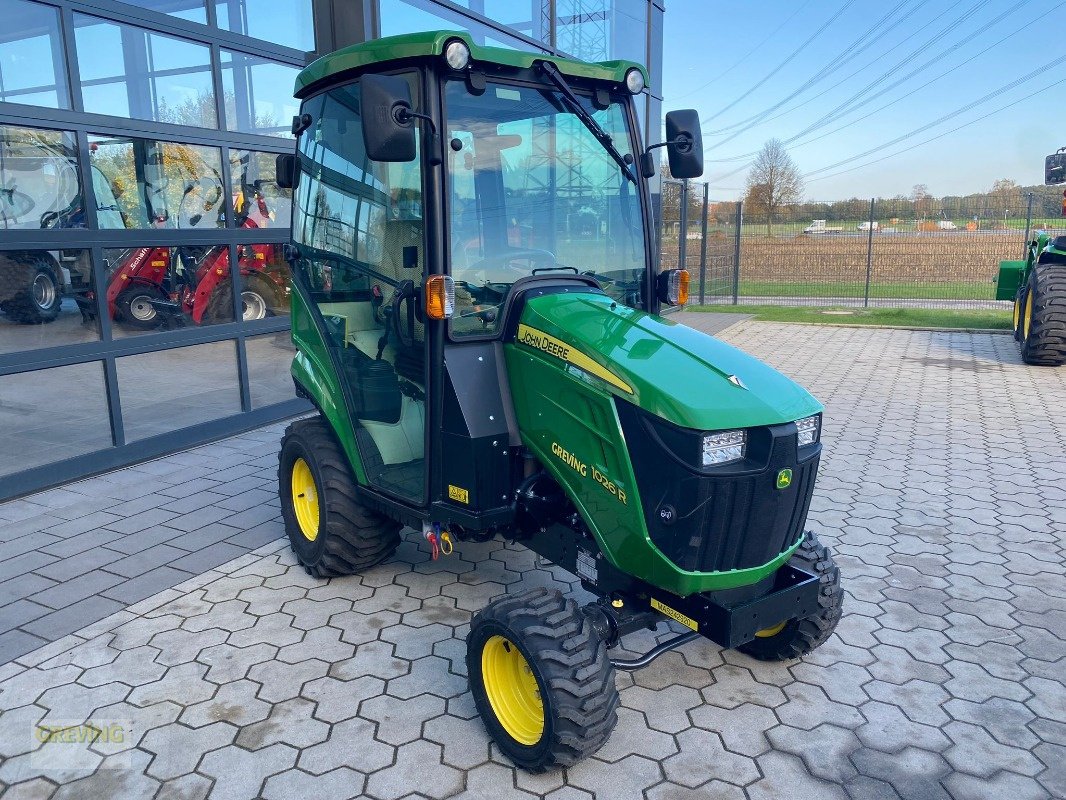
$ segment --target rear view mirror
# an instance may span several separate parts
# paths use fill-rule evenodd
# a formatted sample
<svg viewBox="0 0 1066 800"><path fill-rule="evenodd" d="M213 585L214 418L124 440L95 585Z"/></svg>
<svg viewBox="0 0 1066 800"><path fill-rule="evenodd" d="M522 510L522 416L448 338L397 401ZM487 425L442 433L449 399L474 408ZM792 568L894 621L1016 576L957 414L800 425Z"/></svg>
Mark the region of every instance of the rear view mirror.
<svg viewBox="0 0 1066 800"><path fill-rule="evenodd" d="M1066 183L1066 152L1059 151L1057 153L1047 156L1045 162L1045 185L1054 185Z"/></svg>
<svg viewBox="0 0 1066 800"><path fill-rule="evenodd" d="M670 168L673 177L683 179L701 177L704 171L701 126L698 112L693 109L669 111L666 116L667 149Z"/></svg>
<svg viewBox="0 0 1066 800"><path fill-rule="evenodd" d="M410 87L406 80L395 76L368 74L361 79L361 122L367 155L376 162L410 162L416 158L416 137Z"/></svg>
<svg viewBox="0 0 1066 800"><path fill-rule="evenodd" d="M295 188L298 178L296 164L296 157L292 154L282 154L277 156L275 168L275 181L278 187L284 189L291 189ZM260 181L256 181L255 185L257 190L261 188Z"/></svg>

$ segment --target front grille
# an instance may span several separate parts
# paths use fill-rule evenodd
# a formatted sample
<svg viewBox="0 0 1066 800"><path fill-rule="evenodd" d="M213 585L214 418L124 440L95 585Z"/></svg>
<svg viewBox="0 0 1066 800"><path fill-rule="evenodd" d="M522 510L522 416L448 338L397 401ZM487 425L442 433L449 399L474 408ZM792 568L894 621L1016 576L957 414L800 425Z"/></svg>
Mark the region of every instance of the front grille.
<svg viewBox="0 0 1066 800"><path fill-rule="evenodd" d="M689 571L712 572L758 566L767 562L796 542L802 533L817 467L815 461L794 468L793 485L787 490L776 490L774 483L776 473L737 477L689 477L680 481L675 492L668 492L662 503L646 512L651 539L676 565ZM671 525L663 524L657 511L665 502L676 509L677 521Z"/></svg>
<svg viewBox="0 0 1066 800"><path fill-rule="evenodd" d="M755 471L703 474L682 465L632 412L624 413L620 410L651 541L681 569L699 572L715 572L761 566L774 558L802 537L817 472L820 447L813 447L801 462L798 457L795 425L766 427L768 445L765 462ZM792 483L787 489L776 489L777 474L783 469L793 470ZM633 430L634 423L640 424L642 431Z"/></svg>

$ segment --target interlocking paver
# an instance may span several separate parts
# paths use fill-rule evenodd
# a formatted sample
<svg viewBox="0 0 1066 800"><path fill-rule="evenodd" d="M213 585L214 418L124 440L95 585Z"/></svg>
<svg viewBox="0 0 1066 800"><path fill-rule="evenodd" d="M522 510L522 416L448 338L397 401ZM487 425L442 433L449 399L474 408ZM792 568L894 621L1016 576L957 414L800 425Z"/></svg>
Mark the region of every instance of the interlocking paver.
<svg viewBox="0 0 1066 800"><path fill-rule="evenodd" d="M265 781L269 776L283 772L293 766L298 754L297 749L281 744L275 744L260 750L252 752L233 746L211 751L202 760L199 772L216 779L210 796L219 800L244 800L258 796Z"/></svg>
<svg viewBox="0 0 1066 800"><path fill-rule="evenodd" d="M381 800L391 800L408 794L413 787L426 796L438 800L454 796L463 788L464 777L462 772L441 762L441 746L428 741L412 741L397 750L394 764L371 774L367 784L367 793Z"/></svg>
<svg viewBox="0 0 1066 800"><path fill-rule="evenodd" d="M847 595L843 622L827 645L801 662L766 664L698 640L662 657L646 670L617 677L622 702L616 733L597 755L567 770L537 775L517 772L490 742L465 686L465 643L470 613L495 594L548 584L580 595L574 582L515 544L460 544L454 557L433 562L419 537L408 535L392 559L361 576L317 582L297 567L284 542L273 485L280 425L0 507L0 588L14 592L0 612L42 611L0 633L0 657L11 651L21 662L0 666L0 781L15 782L4 797L46 795L56 787L29 764L30 728L39 719L84 719L96 714L130 721L130 741L86 751L83 772L42 771L68 796L152 796L159 779L148 765L169 742L184 754L158 787L157 800L267 796L520 798L690 800L794 798L888 800L1066 797L1066 688L1065 489L1066 421L1045 409L1066 407L1066 373L1021 367L1009 336L781 327L747 322L723 335L798 378L826 403L823 464L809 522L839 556ZM98 572L116 575L93 619L135 600L132 610L86 628L77 619L27 632L51 613L34 598L78 596ZM673 634L664 627L625 640L630 654ZM131 775L105 768L133 754ZM150 479L158 491L127 499Z"/></svg>

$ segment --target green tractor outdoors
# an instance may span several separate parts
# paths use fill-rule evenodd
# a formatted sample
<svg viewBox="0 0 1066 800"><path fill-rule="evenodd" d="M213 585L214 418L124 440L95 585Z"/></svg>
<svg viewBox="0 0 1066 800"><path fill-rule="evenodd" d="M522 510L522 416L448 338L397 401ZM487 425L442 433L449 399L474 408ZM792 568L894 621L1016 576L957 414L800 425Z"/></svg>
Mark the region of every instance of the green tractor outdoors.
<svg viewBox="0 0 1066 800"><path fill-rule="evenodd" d="M320 413L289 425L280 448L279 487L284 520L295 556L310 574L322 578L360 573L392 556L407 525L424 538L434 556L497 536L518 543L576 576L596 600L583 606L546 587L504 595L474 615L466 642L470 689L489 734L518 767L535 771L571 764L601 747L617 723L615 671L643 668L660 654L700 636L763 660L796 659L826 641L841 618L840 572L827 549L805 525L819 461L822 406L802 388L761 362L709 336L658 316L662 306L685 303L689 275L680 269L657 272L650 177L655 173L654 149L665 146L675 178L702 175L703 157L698 115L690 110L666 114L667 142L641 147L635 98L645 89L645 69L623 61L588 63L475 45L467 34L448 31L385 38L338 51L307 66L297 80L296 154L278 157L277 182L294 189L292 319L295 387ZM625 635L667 621L688 628L636 659L611 658Z"/></svg>
<svg viewBox="0 0 1066 800"><path fill-rule="evenodd" d="M1026 364L1042 366L1060 366L1066 363L1066 236L1053 236L1040 230L1028 243L1025 260L1000 262L996 300L1013 300L1013 327L1015 339L1020 343L1021 357ZM1066 147L1045 159L1045 185L1066 184Z"/></svg>

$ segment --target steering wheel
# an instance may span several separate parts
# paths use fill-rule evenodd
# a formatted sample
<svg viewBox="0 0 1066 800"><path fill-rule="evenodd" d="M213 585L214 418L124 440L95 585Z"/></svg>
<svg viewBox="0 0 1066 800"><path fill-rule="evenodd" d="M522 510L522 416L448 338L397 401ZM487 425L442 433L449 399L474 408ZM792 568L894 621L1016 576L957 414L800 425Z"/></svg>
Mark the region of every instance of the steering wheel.
<svg viewBox="0 0 1066 800"><path fill-rule="evenodd" d="M417 298L417 293L414 282L410 280L403 280L395 289L391 299L389 311L389 323L392 327L398 342L406 349L415 347L414 323L415 313L414 304ZM407 305L407 311L405 319L401 321L400 309L405 300Z"/></svg>
<svg viewBox="0 0 1066 800"><path fill-rule="evenodd" d="M8 220L14 222L26 215L34 208L35 204L31 196L12 187L0 187L0 219Z"/></svg>
<svg viewBox="0 0 1066 800"><path fill-rule="evenodd" d="M192 228L199 227L206 213L214 210L216 205L220 205L217 213L222 214L224 210L220 203L223 192L221 183L202 177L186 183L179 205L178 214L178 228Z"/></svg>
<svg viewBox="0 0 1066 800"><path fill-rule="evenodd" d="M524 276L531 273L532 268L555 267L557 262L554 253L548 250L531 248L510 248L483 258L469 266L467 270L472 272L490 267L498 267L520 273ZM528 271L512 266L512 261L525 260L529 262L531 269Z"/></svg>

